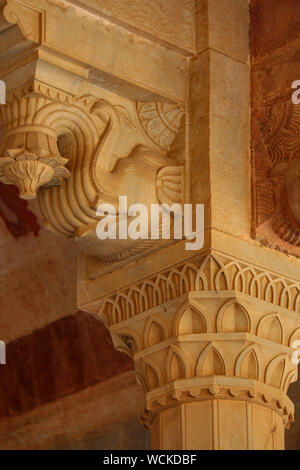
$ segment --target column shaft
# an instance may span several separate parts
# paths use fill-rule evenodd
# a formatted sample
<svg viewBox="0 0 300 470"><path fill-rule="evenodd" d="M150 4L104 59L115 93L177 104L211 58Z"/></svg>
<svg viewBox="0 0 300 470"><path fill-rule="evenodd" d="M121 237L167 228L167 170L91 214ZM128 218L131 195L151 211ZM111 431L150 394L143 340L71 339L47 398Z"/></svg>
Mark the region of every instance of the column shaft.
<svg viewBox="0 0 300 470"><path fill-rule="evenodd" d="M183 403L177 406L161 411L154 420L151 428L152 440L152 449L157 450L181 450L279 450L284 449L284 424L282 419L276 411L263 405L239 400L213 399L189 403Z"/></svg>

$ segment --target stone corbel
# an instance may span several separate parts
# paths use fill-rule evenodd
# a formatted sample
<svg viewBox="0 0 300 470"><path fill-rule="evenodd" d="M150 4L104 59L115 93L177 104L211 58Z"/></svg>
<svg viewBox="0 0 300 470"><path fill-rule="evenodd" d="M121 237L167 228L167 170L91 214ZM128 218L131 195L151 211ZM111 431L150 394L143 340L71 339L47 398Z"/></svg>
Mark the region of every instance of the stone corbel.
<svg viewBox="0 0 300 470"><path fill-rule="evenodd" d="M110 262L123 259L148 249L152 244L152 240L106 240L100 244L96 234L96 228L99 221L95 211L100 203L113 204L118 215L119 196L127 196L129 206L133 203L143 203L149 210L151 203L183 203L184 182L183 178L184 148L170 156L171 147L183 123L184 105L176 103L173 98L147 90L148 85L134 86L123 78L113 76L114 68L108 69L100 56L96 66L91 56L86 63L86 51L79 55L71 39L64 49L53 32L56 27L55 20L64 21L71 37L84 26L96 31L95 41L108 40L106 47L114 47L114 34L98 28L99 18L95 15L84 15L84 10L61 0L50 1L42 0L6 0L4 8L1 2L4 33L8 37L13 29L15 40L10 42L8 54L4 53L0 69L0 77L5 80L8 92L6 105L2 105L2 126L4 134L0 146L0 181L18 186L21 197L27 199L37 197L47 228L75 238L82 247L104 260ZM110 91L109 87L115 80L118 86L119 95ZM166 51L159 47L156 51L161 64ZM20 42L28 54L25 63L20 52ZM112 26L117 34L125 37L127 33ZM102 86L104 77L108 84L108 89ZM155 88L162 89L159 82ZM183 102L182 95L177 100ZM102 85L95 84L99 79ZM146 40L145 49L149 46Z"/></svg>
<svg viewBox="0 0 300 470"><path fill-rule="evenodd" d="M168 152L181 126L184 113L183 107L174 103L136 103L102 92L103 98L87 95L73 97L33 81L33 84L9 95L7 104L2 106L4 135L1 146L0 171L0 181L18 186L21 198L32 199L38 194L38 201L47 226L52 230L81 239L83 247L87 245L89 250L100 256L105 253L107 259L119 259L146 249L150 245L147 240L137 248L137 241L125 240L116 244L109 240L101 245L95 235L96 226L99 221L95 211L100 203L114 204L118 215L119 196L127 196L128 204L143 203L149 208L152 203L183 203L183 167L179 159L168 157Z"/></svg>

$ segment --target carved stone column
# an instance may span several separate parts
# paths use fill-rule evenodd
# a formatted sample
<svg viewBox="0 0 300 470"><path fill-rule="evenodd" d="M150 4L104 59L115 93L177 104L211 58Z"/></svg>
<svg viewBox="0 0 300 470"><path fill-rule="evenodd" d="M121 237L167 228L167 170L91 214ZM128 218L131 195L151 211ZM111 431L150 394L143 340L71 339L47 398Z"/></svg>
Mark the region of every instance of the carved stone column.
<svg viewBox="0 0 300 470"><path fill-rule="evenodd" d="M18 185L23 198L37 197L46 227L65 236L74 237L80 249L78 267L78 306L104 321L110 331L116 347L134 358L138 382L144 387L145 403L142 420L152 431L152 448L167 449L283 449L285 429L293 419L293 406L286 394L289 385L297 376L296 366L291 360L293 340L300 339L300 262L283 251L267 248L252 236L250 180L250 119L249 0L201 0L189 3L183 14L173 14L179 9L157 8L157 1L148 5L150 22L137 14L134 2L125 2L127 8L110 11L91 0L89 7L66 0L0 0L3 14L0 18L1 33L9 46L0 54L0 76L7 84L7 105L3 107L4 138L0 150L0 180ZM99 220L95 211L100 203L108 203L117 209L119 196L127 196L129 203L143 203L149 211L153 203L205 204L204 247L193 252L185 249L185 240L125 239L99 240L95 231ZM298 177L292 180L293 187L298 185Z"/></svg>
<svg viewBox="0 0 300 470"><path fill-rule="evenodd" d="M172 269L103 301L100 314L109 328L117 348L126 352L134 359L137 377L146 394L146 401L142 419L152 431L152 445L154 449L284 449L284 430L293 420L293 405L286 393L291 381L297 380L297 369L292 360L292 342L300 336L298 313L273 303L278 297L278 303L284 306L292 290L280 286L281 282L267 273L259 273L249 266L242 266L237 262L225 262L220 257L209 255L199 263L193 262ZM291 305L297 300L290 297Z"/></svg>

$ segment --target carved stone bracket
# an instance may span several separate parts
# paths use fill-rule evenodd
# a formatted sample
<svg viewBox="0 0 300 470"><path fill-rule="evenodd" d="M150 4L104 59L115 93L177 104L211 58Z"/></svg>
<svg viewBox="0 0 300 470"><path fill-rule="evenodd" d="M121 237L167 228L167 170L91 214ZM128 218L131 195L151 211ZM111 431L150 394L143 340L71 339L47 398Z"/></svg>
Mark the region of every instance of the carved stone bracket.
<svg viewBox="0 0 300 470"><path fill-rule="evenodd" d="M99 219L95 213L100 202L114 205L118 214L119 196L127 195L128 205L138 202L143 204L150 210L151 203L183 203L183 167L177 159L168 157L168 151L179 130L184 115L182 106L174 104L136 103L120 99L120 105L108 101L109 94L102 93L103 98L87 95L75 97L35 81L9 94L7 104L2 106L4 137L1 144L0 171L0 182L18 185L21 198L29 199L34 198L39 187L38 200L47 227L63 234L80 238L83 246L88 245L89 250L108 261L125 258L149 248L155 241L138 242L134 240L126 240L120 243L99 243L95 232ZM115 103L118 98L113 96Z"/></svg>
<svg viewBox="0 0 300 470"><path fill-rule="evenodd" d="M124 74L123 68L117 73L116 67L123 57L110 64L99 54L89 54L98 42L110 51L120 39L127 44L124 50L132 64L136 63L130 43L131 36L113 23L108 31L105 20L94 14L85 14L84 9L63 0L8 0L0 5L2 16L1 30L10 47L1 53L0 76L7 84L7 104L2 107L2 125L4 133L0 150L0 181L18 186L22 198L31 199L37 197L46 228L76 238L81 247L106 262L123 260L147 250L156 244L157 240L141 240L99 241L96 235L96 228L99 221L96 211L99 203L113 204L118 215L119 196L127 196L128 204L143 203L148 209L152 203L184 203L184 147L176 153L172 147L179 133L184 134L185 91L182 87L186 61L177 51L168 59L168 51L159 45L155 49L158 62L163 67L169 65L173 71L173 80L178 96L162 83L163 72L158 68L149 82L146 73L133 70ZM93 43L78 43L78 35L84 30L89 31ZM147 63L149 43L137 35L137 41L145 52L141 54ZM64 26L56 33L58 23Z"/></svg>

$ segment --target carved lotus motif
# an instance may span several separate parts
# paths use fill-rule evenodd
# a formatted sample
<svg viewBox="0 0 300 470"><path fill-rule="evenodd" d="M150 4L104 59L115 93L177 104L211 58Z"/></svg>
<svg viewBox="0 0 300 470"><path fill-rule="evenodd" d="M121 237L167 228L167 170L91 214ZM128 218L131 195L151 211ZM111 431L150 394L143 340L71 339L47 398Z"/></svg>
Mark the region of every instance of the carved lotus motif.
<svg viewBox="0 0 300 470"><path fill-rule="evenodd" d="M34 199L36 196L36 192L38 188L53 178L54 171L51 167L36 160L28 160L14 161L12 160L8 165L4 165L2 161L2 175L0 178L3 182L14 184L18 186L20 197L24 199Z"/></svg>
<svg viewBox="0 0 300 470"><path fill-rule="evenodd" d="M64 166L68 160L61 157L57 145L57 141L55 133L49 129L41 129L37 130L28 128L20 132L13 132L6 136L5 151L4 157L0 158L0 181L7 184L15 184L19 189L21 198L26 199L32 199L36 197L37 189L42 186L47 186L60 185L62 178L68 178L70 173Z"/></svg>

